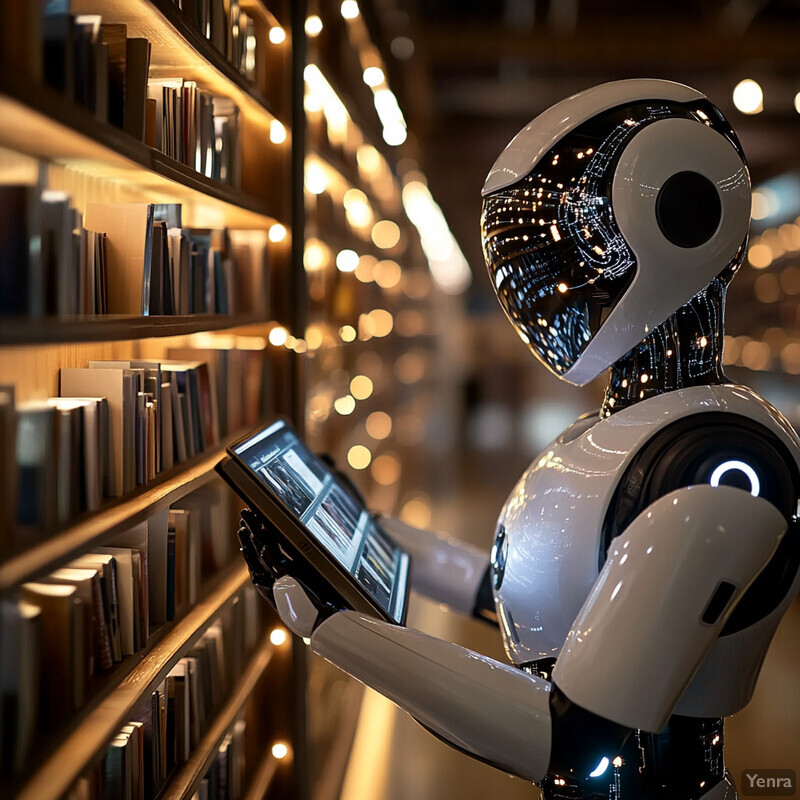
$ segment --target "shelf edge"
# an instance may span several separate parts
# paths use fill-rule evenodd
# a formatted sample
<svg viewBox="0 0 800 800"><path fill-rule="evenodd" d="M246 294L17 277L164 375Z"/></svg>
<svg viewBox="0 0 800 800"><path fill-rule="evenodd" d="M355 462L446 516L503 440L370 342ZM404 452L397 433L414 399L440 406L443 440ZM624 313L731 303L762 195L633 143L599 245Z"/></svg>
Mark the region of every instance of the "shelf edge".
<svg viewBox="0 0 800 800"><path fill-rule="evenodd" d="M250 696L257 682L268 666L274 653L274 649L265 636L263 641L252 656L244 672L237 680L235 693L231 696L217 715L212 725L190 756L160 795L160 800L185 800L193 794L212 762L218 747L233 723L236 716Z"/></svg>
<svg viewBox="0 0 800 800"><path fill-rule="evenodd" d="M17 800L58 800L80 776L124 724L140 700L164 679L169 671L200 637L224 606L249 580L249 572L244 564L240 564L202 601L195 606L145 657L115 690L108 694L77 728L66 737L55 751L22 787L16 796Z"/></svg>

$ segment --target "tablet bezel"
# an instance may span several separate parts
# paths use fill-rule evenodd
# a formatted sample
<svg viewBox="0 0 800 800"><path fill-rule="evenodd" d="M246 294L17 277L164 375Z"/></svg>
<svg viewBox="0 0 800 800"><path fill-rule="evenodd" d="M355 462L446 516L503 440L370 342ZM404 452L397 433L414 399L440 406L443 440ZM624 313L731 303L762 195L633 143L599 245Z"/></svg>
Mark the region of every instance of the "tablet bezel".
<svg viewBox="0 0 800 800"><path fill-rule="evenodd" d="M298 518L286 507L269 486L261 482L244 462L236 449L280 422L295 436L300 443L307 447L288 421L284 417L279 417L232 442L226 449L227 455L215 466L218 472L234 490L251 508L264 516L314 570L341 598L345 606L354 610L374 615L394 624L404 625L407 613L410 590L410 557L373 518L373 523L386 538L390 540L401 554L398 572L405 571L405 588L400 615L396 618L379 604L345 568L323 546ZM330 468L323 462L326 471L343 490L352 496L350 491Z"/></svg>

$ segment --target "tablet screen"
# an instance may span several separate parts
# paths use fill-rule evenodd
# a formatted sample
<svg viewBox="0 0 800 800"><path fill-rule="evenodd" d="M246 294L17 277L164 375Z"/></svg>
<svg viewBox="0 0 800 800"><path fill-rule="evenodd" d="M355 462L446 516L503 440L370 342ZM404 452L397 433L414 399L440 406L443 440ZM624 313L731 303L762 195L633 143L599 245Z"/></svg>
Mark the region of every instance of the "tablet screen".
<svg viewBox="0 0 800 800"><path fill-rule="evenodd" d="M235 455L305 528L331 557L335 559L392 618L400 620L404 608L408 556L377 527L368 511L336 481L328 466L313 454L283 421L279 421L233 448Z"/></svg>

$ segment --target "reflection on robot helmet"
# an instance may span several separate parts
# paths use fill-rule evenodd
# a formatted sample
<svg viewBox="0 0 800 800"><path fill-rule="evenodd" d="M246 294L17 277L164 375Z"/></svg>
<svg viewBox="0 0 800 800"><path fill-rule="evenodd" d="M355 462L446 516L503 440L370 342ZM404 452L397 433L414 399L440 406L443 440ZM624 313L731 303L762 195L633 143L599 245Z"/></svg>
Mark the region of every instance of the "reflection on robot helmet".
<svg viewBox="0 0 800 800"><path fill-rule="evenodd" d="M677 119L691 120L720 134L745 164L738 140L721 113L707 100L684 104L663 100L644 100L607 111L579 125L560 139L521 180L484 197L482 217L482 244L492 283L502 306L521 338L545 366L558 376L565 376L581 357L608 317L630 288L641 265L618 225L613 206L612 186L619 159L633 138L652 123ZM715 235L722 214L717 186L702 175L681 170L666 181L657 208L661 236L687 250L704 244ZM686 205L698 206L685 192L703 182L703 197L717 202L703 202L703 224L677 231ZM721 264L720 273L731 265ZM662 322L673 307L656 324Z"/></svg>

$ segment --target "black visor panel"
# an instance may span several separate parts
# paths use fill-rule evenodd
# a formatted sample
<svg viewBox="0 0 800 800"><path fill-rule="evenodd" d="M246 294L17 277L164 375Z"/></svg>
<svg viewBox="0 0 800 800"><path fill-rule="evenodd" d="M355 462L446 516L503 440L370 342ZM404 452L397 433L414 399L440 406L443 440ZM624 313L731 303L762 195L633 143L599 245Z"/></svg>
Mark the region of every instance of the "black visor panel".
<svg viewBox="0 0 800 800"><path fill-rule="evenodd" d="M646 125L662 119L679 117L694 119L719 129L725 135L734 136L718 111L707 101L685 105L656 101L617 108L577 127L541 158L531 173L516 183L483 199L482 244L489 273L502 307L535 355L552 371L561 376L575 364L608 315L630 285L636 273L636 259L616 225L612 208L611 185L619 156L634 135Z"/></svg>

